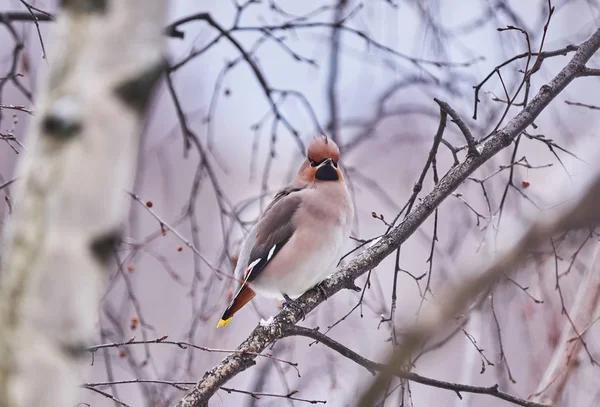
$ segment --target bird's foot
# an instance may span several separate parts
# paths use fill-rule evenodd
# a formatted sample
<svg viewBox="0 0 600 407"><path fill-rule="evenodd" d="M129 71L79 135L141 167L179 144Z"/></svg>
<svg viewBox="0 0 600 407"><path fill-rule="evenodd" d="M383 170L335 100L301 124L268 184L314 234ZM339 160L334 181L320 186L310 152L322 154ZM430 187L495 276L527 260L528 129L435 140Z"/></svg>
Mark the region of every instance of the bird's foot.
<svg viewBox="0 0 600 407"><path fill-rule="evenodd" d="M300 312L301 316L301 320L305 320L305 313L302 308L297 302L297 301L291 299L287 294L283 294L285 301L282 306L285 307L293 309Z"/></svg>

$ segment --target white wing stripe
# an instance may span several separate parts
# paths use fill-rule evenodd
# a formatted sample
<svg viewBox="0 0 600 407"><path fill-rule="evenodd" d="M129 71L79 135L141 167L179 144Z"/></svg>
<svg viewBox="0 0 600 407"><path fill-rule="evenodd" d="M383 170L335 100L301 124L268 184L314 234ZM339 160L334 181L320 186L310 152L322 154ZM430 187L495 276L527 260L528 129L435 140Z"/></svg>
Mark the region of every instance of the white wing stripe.
<svg viewBox="0 0 600 407"><path fill-rule="evenodd" d="M270 260L273 255L275 250L277 246L276 243L270 250L267 257L267 263Z"/></svg>
<svg viewBox="0 0 600 407"><path fill-rule="evenodd" d="M248 267L246 270L246 272L244 280L246 281L248 278L254 267L263 259L260 258L258 258L252 262Z"/></svg>

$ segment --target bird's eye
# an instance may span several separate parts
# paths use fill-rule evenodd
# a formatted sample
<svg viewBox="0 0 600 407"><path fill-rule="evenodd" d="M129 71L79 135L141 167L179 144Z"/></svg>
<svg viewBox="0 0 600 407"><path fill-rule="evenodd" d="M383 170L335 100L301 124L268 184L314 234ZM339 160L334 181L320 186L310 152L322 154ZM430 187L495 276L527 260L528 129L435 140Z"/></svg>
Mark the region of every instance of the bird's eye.
<svg viewBox="0 0 600 407"><path fill-rule="evenodd" d="M314 167L319 166L317 165L320 164L315 161L311 159L309 159L311 167Z"/></svg>
<svg viewBox="0 0 600 407"><path fill-rule="evenodd" d="M336 169L338 167L338 163L334 161L332 161L333 163L333 165Z"/></svg>

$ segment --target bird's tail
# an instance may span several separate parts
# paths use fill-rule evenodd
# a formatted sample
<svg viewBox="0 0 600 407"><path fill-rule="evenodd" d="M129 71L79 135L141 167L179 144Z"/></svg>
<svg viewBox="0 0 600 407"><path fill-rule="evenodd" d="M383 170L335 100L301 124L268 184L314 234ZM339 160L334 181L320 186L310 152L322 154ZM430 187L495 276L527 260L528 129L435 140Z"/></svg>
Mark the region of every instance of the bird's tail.
<svg viewBox="0 0 600 407"><path fill-rule="evenodd" d="M233 317L233 315L251 300L253 299L256 294L247 284L243 284L240 288L227 308L224 313L221 319L217 324L217 328L222 327L228 325Z"/></svg>

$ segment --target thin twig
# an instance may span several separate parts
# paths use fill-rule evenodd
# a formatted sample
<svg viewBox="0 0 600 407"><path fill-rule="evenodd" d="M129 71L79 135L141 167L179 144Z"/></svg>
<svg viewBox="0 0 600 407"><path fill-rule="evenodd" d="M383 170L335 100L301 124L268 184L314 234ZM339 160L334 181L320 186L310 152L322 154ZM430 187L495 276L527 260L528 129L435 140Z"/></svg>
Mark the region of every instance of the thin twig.
<svg viewBox="0 0 600 407"><path fill-rule="evenodd" d="M447 103L436 98L433 99L439 105L440 109L447 113L451 117L453 122L458 126L466 140L468 147L468 153L476 156L480 154L477 149L475 140L468 127L462 119L454 109Z"/></svg>

